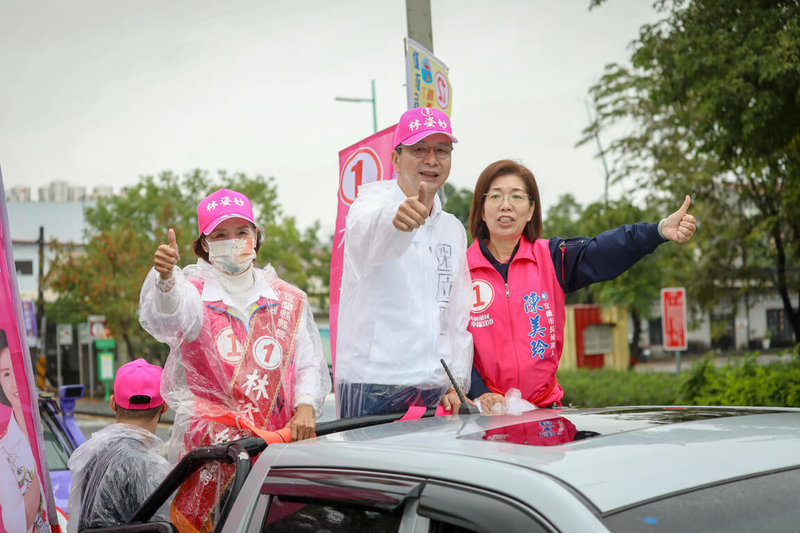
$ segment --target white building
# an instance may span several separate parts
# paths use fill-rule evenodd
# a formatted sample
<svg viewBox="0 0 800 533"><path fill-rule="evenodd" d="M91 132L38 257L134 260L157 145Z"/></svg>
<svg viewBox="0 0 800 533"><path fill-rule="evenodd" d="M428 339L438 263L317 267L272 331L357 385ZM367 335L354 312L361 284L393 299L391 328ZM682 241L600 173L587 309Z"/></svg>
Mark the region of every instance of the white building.
<svg viewBox="0 0 800 533"><path fill-rule="evenodd" d="M87 229L84 213L85 207L93 205L93 202L7 202L9 226L21 300L36 300L38 296L39 258L39 240L41 227L44 240L44 256L43 273L47 274L54 252L49 245L55 240L58 244L74 243L79 244L84 242L83 232Z"/></svg>

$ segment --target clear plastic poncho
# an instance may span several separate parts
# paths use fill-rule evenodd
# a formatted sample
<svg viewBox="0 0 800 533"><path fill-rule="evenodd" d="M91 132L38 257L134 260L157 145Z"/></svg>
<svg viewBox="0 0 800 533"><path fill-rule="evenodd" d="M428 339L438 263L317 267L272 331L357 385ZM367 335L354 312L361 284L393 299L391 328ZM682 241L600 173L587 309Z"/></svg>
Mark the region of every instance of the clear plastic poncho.
<svg viewBox="0 0 800 533"><path fill-rule="evenodd" d="M159 452L164 443L158 436L143 428L123 423L114 423L93 434L91 438L76 449L68 463L72 480L69 497L68 512L69 516L68 533L75 533L86 528L106 527L124 524L163 480L169 472L169 463ZM168 512L162 508L152 520L168 520Z"/></svg>
<svg viewBox="0 0 800 533"><path fill-rule="evenodd" d="M153 269L143 284L140 300L140 319L142 326L158 340L170 345L170 354L162 375L161 394L176 413L169 448L169 462L176 462L191 449L236 440L264 430L276 431L285 427L300 403L313 405L317 418L321 415L325 395L331 390L330 377L322 352L321 340L305 295L301 290L279 279L272 268L258 269L254 267L239 276L228 276L201 259L195 264L174 272L175 286L163 294L156 284L158 275ZM211 464L196 472L176 495L171 513L172 521L182 530L204 530L211 522L222 491L227 485L233 473L231 465Z"/></svg>

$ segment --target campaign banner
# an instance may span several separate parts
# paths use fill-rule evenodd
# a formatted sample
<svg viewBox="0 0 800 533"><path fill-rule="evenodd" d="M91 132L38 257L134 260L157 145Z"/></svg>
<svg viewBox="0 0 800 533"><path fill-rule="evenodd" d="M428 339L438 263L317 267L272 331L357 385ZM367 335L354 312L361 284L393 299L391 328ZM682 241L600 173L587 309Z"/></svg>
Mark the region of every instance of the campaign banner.
<svg viewBox="0 0 800 533"><path fill-rule="evenodd" d="M377 181L394 179L391 159L392 143L396 125L393 125L339 152L340 168L338 195L338 204L330 267L329 312L331 359L335 362L336 332L340 294L344 245L346 216L362 185Z"/></svg>
<svg viewBox="0 0 800 533"><path fill-rule="evenodd" d="M0 532L50 532L52 524L57 527L55 508L44 452L42 427L38 409L38 399L25 330L23 309L19 294L8 222L8 214L1 172L0 174Z"/></svg>
<svg viewBox="0 0 800 533"><path fill-rule="evenodd" d="M412 39L406 37L405 42L407 83L407 105L408 109L420 107L432 107L440 110L451 117L452 103L452 89L448 75L449 71L448 67L433 55L433 53Z"/></svg>
<svg viewBox="0 0 800 533"><path fill-rule="evenodd" d="M665 351L684 351L688 348L687 335L686 291L684 287L678 287L676 288L661 288L661 295L663 347Z"/></svg>

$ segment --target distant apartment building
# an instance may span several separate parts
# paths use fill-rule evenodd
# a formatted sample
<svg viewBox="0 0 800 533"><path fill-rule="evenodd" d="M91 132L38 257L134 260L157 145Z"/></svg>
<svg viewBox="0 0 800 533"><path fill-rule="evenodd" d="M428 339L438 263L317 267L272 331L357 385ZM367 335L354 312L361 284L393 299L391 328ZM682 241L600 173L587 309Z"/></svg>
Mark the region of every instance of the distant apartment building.
<svg viewBox="0 0 800 533"><path fill-rule="evenodd" d="M30 187L16 186L6 190L6 196L7 202L28 202L32 201L31 196L31 191Z"/></svg>
<svg viewBox="0 0 800 533"><path fill-rule="evenodd" d="M91 193L87 192L87 187L80 185L74 185L62 180L56 180L46 185L38 188L38 199L34 200L30 186L20 186L6 187L5 191L7 203L27 203L31 202L48 203L58 203L81 202L91 201L99 197L108 197L114 194L113 187L106 185L102 185L96 186L91 189Z"/></svg>

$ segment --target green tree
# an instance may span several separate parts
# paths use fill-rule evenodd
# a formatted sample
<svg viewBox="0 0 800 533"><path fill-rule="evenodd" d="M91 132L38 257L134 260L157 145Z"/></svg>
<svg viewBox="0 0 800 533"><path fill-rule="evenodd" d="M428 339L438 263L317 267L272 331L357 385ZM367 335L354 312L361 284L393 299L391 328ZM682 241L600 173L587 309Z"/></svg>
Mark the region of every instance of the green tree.
<svg viewBox="0 0 800 533"><path fill-rule="evenodd" d="M633 323L630 348L632 355L639 356L642 329L641 322L650 316L651 303L659 298L660 287L677 282L674 273L684 270L676 266L683 261L691 261L691 252L684 246L664 245L638 262L630 269L613 280L595 284L567 296L568 303L597 303L605 305L617 305L627 308ZM652 209L643 209L636 206L628 199L610 201L608 207L599 202L590 204L584 209L570 193L559 197L558 203L550 207L545 222L546 236L576 237L585 236L593 237L604 231L641 221L655 221L662 217ZM673 200L672 210L678 208Z"/></svg>
<svg viewBox="0 0 800 533"><path fill-rule="evenodd" d="M58 300L47 308L51 321L75 323L85 321L86 316L92 314L105 315L112 336L123 341L130 355L150 354L163 361L166 354L164 347L152 339L139 325L137 313L141 284L152 265L153 255L158 245L166 242L168 228L174 228L181 255L180 267L194 262L193 242L197 237L196 207L199 199L219 188L229 188L242 192L251 199L256 220L265 234L257 260L259 264L271 263L281 277L306 290L312 285L328 285L329 247L320 245L317 237L318 223L302 232L297 228L295 219L282 213L274 179L220 171L215 180L201 169L180 176L168 170L156 176L145 176L135 185L115 196L98 199L96 205L86 209L86 230L82 249L73 243L58 250L46 279L47 287L58 293Z"/></svg>
<svg viewBox="0 0 800 533"><path fill-rule="evenodd" d="M655 23L643 26L633 45L632 70L614 63L591 91L598 110L598 119L586 131L585 143L600 129L620 124L634 127L633 132L616 140L608 150L616 156L613 174L616 180L633 178L635 186L647 191L649 206L663 209L665 200L690 191L698 203L693 209L701 224L695 273L687 278L690 292L708 310L724 299L736 304L740 295L777 289L796 336L800 340L800 310L792 303L800 294L800 215L800 78L800 3L796 0L658 0L654 6L664 18ZM593 8L604 0L592 0Z"/></svg>
<svg viewBox="0 0 800 533"><path fill-rule="evenodd" d="M469 243L472 239L469 230L469 216L471 208L473 196L473 191L466 188L459 189L446 181L442 188L443 205L443 209L457 217L463 224L467 232Z"/></svg>

